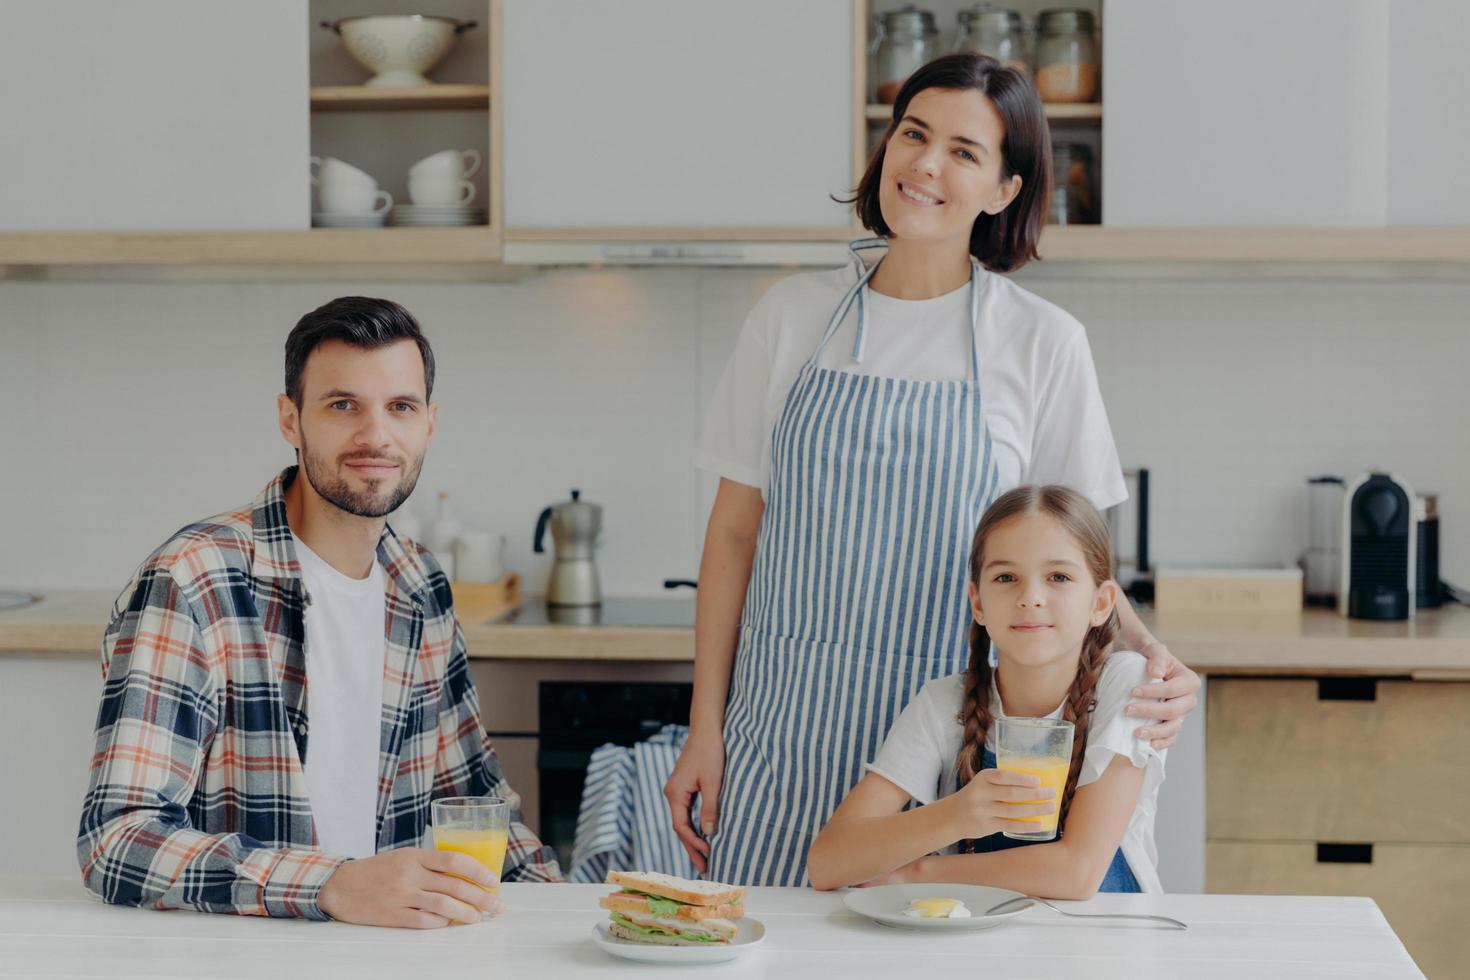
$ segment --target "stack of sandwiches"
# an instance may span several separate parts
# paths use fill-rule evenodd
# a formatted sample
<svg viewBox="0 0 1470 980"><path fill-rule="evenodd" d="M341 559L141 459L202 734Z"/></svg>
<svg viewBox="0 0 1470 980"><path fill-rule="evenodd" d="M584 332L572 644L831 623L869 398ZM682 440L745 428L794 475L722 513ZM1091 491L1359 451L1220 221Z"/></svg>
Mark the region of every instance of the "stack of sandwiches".
<svg viewBox="0 0 1470 980"><path fill-rule="evenodd" d="M602 898L598 904L611 913L608 929L611 935L632 942L681 946L729 945L736 935L737 927L733 920L743 916L745 891L743 887L682 878L654 872L631 872L611 871L606 883L620 886L621 890Z"/></svg>

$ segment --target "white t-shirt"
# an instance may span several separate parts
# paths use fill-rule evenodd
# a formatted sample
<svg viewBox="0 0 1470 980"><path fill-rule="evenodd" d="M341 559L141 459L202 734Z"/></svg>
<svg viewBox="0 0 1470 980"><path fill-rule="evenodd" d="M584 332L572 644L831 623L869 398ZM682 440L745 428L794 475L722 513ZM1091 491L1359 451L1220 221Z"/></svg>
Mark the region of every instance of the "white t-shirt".
<svg viewBox="0 0 1470 980"><path fill-rule="evenodd" d="M1084 329L1070 314L1003 277L981 269L978 344L983 408L992 433L1002 492L1025 483L1062 483L1084 494L1101 510L1124 501L1127 492ZM841 269L793 275L773 285L751 311L711 400L695 459L698 468L765 491L769 490L771 436L799 371L816 348L829 319L858 274L851 264ZM868 326L862 363L851 361L857 321L856 303L822 352L818 367L910 380L965 380L971 373L969 283L953 291L925 301L902 300L867 290Z"/></svg>
<svg viewBox="0 0 1470 980"><path fill-rule="evenodd" d="M1164 778L1165 753L1133 734L1139 723L1123 714L1134 687L1148 683L1145 657L1133 651L1116 651L1107 658L1095 692L1096 704L1088 726L1088 740L1078 781L1079 788L1098 780L1116 755L1127 759L1136 767L1146 769L1142 790L1120 845L1128 865L1143 892L1162 892L1154 834L1158 790ZM895 784L924 806L957 791L956 761L963 739L963 726L956 719L963 705L964 673L959 673L927 682L895 722L876 758L866 768ZM991 704L995 719L1005 717L997 690L992 681ZM987 732L986 747L995 751L995 725ZM1059 705L1048 717L1061 717L1064 705Z"/></svg>
<svg viewBox="0 0 1470 980"><path fill-rule="evenodd" d="M317 555L293 534L293 541L310 602L305 609L308 737L305 776L320 849L327 854L357 858L373 856L377 851L376 826L385 650L386 576L377 560L366 578L359 580L346 576Z"/></svg>

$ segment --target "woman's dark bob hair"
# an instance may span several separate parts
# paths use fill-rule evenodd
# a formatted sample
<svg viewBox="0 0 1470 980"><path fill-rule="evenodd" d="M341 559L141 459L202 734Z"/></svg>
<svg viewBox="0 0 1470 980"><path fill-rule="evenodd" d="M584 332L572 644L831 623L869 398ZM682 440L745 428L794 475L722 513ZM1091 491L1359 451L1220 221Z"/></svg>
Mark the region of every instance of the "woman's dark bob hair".
<svg viewBox="0 0 1470 980"><path fill-rule="evenodd" d="M872 155L852 198L843 201L854 205L857 216L868 230L888 238L892 233L881 213L879 190L887 144L899 126L913 97L925 89L976 90L993 102L1004 124L1004 135L1001 147L1002 180L1018 174L1023 182L1017 198L1000 215L979 214L971 231L970 252L988 271L1010 272L1039 257L1037 245L1049 206L1052 179L1050 135L1041 100L1027 74L984 55L957 53L935 59L914 72L899 90L887 130Z"/></svg>

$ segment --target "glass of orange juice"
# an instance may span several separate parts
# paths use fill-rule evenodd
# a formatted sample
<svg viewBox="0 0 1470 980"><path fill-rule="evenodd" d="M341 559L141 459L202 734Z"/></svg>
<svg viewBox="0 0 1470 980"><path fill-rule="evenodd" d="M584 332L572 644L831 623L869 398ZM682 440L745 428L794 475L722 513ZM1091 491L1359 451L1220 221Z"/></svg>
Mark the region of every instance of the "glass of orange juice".
<svg viewBox="0 0 1470 980"><path fill-rule="evenodd" d="M1001 770L1037 776L1042 787L1053 788L1056 796L1050 801L1035 800L1030 803L1053 802L1059 808L1070 768L1074 726L1069 722L1057 719L1021 717L1003 717L998 720L996 739L997 766ZM1051 841L1057 836L1058 812L1044 816L1019 818L1036 825L1036 830L1026 832L1002 831L1007 838L1028 841Z"/></svg>
<svg viewBox="0 0 1470 980"><path fill-rule="evenodd" d="M510 805L507 800L497 797L452 797L432 801L431 814L435 850L459 852L475 859L499 876L502 872L507 846ZM498 886L487 890L498 893Z"/></svg>

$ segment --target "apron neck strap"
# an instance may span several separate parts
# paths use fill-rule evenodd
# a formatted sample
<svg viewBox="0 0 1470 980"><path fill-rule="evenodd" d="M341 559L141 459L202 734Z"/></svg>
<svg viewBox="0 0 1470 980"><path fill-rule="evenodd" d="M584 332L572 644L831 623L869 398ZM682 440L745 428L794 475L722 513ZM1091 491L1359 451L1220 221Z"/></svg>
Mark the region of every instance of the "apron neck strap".
<svg viewBox="0 0 1470 980"><path fill-rule="evenodd" d="M852 307L856 304L858 318L851 361L861 364L864 355L867 333L867 310L866 297L869 282L881 263L882 257L865 269L857 252L861 249L887 246L886 238L868 238L851 241L849 248L859 273L857 280L846 292L834 311L818 345L808 360L809 365L814 363ZM981 279L979 265L972 260L969 295L970 380L979 381L980 369L977 335L978 331Z"/></svg>

